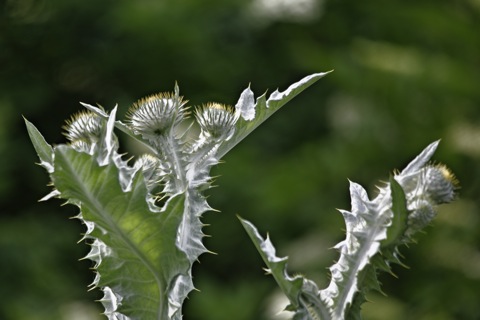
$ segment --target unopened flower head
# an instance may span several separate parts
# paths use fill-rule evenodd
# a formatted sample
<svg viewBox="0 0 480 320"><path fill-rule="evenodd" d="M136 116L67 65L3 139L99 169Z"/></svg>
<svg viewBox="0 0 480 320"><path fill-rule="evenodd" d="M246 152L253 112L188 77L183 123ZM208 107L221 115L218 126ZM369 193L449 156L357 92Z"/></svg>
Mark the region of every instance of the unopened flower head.
<svg viewBox="0 0 480 320"><path fill-rule="evenodd" d="M131 127L136 134L140 134L145 138L149 140L154 140L168 132L185 118L187 114L185 106L186 102L182 101L182 98L170 93L160 93L142 99L135 103L129 111L128 115Z"/></svg>
<svg viewBox="0 0 480 320"><path fill-rule="evenodd" d="M435 217L437 213L436 211L429 201L424 200L420 200L415 203L413 210L408 216L408 227L405 234L409 239L416 233L424 228L431 223L431 222Z"/></svg>
<svg viewBox="0 0 480 320"><path fill-rule="evenodd" d="M215 139L223 139L228 140L233 135L235 128L235 124L238 119L238 116L232 107L217 103L208 103L197 109L195 115L203 134L211 137Z"/></svg>
<svg viewBox="0 0 480 320"><path fill-rule="evenodd" d="M148 154L144 154L135 161L134 167L137 169L141 169L143 173L146 182L149 186L159 182L160 177L162 172L161 168L161 164L160 160L156 157L152 155Z"/></svg>
<svg viewBox="0 0 480 320"><path fill-rule="evenodd" d="M402 186L405 191L407 198L413 201L420 199L424 199L430 201L432 205L436 205L453 201L455 199L456 191L458 188L458 182L454 175L446 166L439 164L430 164L413 173L405 175L397 175L396 178Z"/></svg>
<svg viewBox="0 0 480 320"><path fill-rule="evenodd" d="M66 130L65 135L72 145L84 146L85 147L94 143L98 140L101 134L102 128L102 123L103 119L99 116L92 112L88 111L82 111L73 116L66 124L63 128Z"/></svg>
<svg viewBox="0 0 480 320"><path fill-rule="evenodd" d="M138 158L135 162L134 167L142 169L143 172L147 172L155 170L158 166L160 162L158 158L152 155L148 154L144 154Z"/></svg>
<svg viewBox="0 0 480 320"><path fill-rule="evenodd" d="M455 196L455 191L458 189L459 185L458 181L454 175L449 168L441 164L436 165L430 165L424 168L425 172L425 180L427 187L426 191L430 198L437 204L448 203L454 200Z"/></svg>

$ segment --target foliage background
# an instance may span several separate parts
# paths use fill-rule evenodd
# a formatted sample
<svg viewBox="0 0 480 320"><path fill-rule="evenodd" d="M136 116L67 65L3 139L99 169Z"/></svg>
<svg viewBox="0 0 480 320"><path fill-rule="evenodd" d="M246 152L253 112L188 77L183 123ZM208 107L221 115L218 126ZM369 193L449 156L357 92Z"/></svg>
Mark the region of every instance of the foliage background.
<svg viewBox="0 0 480 320"><path fill-rule="evenodd" d="M374 293L365 307L364 319L478 319L480 315L480 245L479 200L480 180L480 2L476 0L424 0L420 1L276 0L160 0L3 0L0 9L0 320L99 319L98 290L86 291L93 278L90 261L78 261L89 249L84 243L76 244L84 227L70 218L76 210L57 201L36 203L48 190L46 173L33 164L37 159L25 131L21 114L37 125L50 143L64 142L61 132L62 121L81 108L78 102L99 103L109 109L118 103L122 115L137 98L156 92L172 90L175 81L193 106L212 100L234 105L241 91L251 82L255 94L282 88L312 72L336 70L290 103L225 158L227 162L214 170L219 187L209 191L211 205L222 213L206 213L207 247L219 255L204 255L194 269L196 284L201 293L193 292L185 307L185 319L281 319L273 316L281 307L273 279L263 275L261 260L235 217L237 213L254 222L263 233L269 231L281 255L291 256L290 271L301 272L323 284L329 280L326 269L337 256L330 248L344 237L342 219L334 208L349 208L347 178L365 185L374 194L376 181L387 178L392 168L401 168L432 140L443 139L435 158L451 166L461 182L460 200L441 208L433 227L419 237L419 243L403 251L410 269L394 268L399 279L386 275L381 276L387 298Z"/></svg>

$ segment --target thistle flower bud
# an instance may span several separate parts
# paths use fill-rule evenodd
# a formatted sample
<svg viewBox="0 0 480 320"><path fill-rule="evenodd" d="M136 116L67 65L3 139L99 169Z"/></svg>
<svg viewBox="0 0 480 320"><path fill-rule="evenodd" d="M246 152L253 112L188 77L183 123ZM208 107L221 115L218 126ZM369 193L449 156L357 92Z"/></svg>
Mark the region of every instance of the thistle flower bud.
<svg viewBox="0 0 480 320"><path fill-rule="evenodd" d="M134 165L135 170L136 169L141 169L145 178L148 182L151 178L157 175L156 171L159 167L160 163L159 159L149 154L143 154L142 156L137 159Z"/></svg>
<svg viewBox="0 0 480 320"><path fill-rule="evenodd" d="M435 206L441 204L450 202L454 200L456 194L455 192L458 187L458 182L454 175L446 166L438 164L436 165L429 164L417 171L405 175L401 174L396 175L396 179L401 185L405 192L407 203L407 207L409 211L408 220L408 227L405 234L407 237L411 238L413 234L427 226L433 219L436 215Z"/></svg>
<svg viewBox="0 0 480 320"><path fill-rule="evenodd" d="M88 111L83 111L76 114L69 120L63 128L66 130L65 135L75 149L87 152L91 149L92 145L93 145L97 142L101 135L102 129L102 123L103 119L99 116L92 112Z"/></svg>
<svg viewBox="0 0 480 320"><path fill-rule="evenodd" d="M187 114L185 106L186 102L182 101L182 98L172 93L161 93L141 99L135 103L129 111L128 116L131 127L136 134L140 134L146 139L150 141L155 141L158 137L167 133L185 118Z"/></svg>
<svg viewBox="0 0 480 320"><path fill-rule="evenodd" d="M428 165L413 173L406 175L398 174L396 178L405 191L407 198L413 200L423 199L432 202L432 205L447 203L453 201L455 197L455 192L458 188L458 182L454 175L446 166L440 164L438 165Z"/></svg>
<svg viewBox="0 0 480 320"><path fill-rule="evenodd" d="M425 172L425 182L427 187L426 192L430 199L436 204L448 203L454 200L455 196L455 190L458 189L458 182L453 173L444 165L438 165L428 166L424 168Z"/></svg>
<svg viewBox="0 0 480 320"><path fill-rule="evenodd" d="M232 107L217 103L209 103L196 110L195 116L202 131L202 135L206 137L206 138L211 137L216 140L228 140L233 135L235 128L235 124L238 119L238 116Z"/></svg>
<svg viewBox="0 0 480 320"><path fill-rule="evenodd" d="M405 233L406 237L410 237L420 230L421 230L431 223L437 214L435 210L431 204L428 201L422 200L415 203L415 208L408 216L408 227Z"/></svg>

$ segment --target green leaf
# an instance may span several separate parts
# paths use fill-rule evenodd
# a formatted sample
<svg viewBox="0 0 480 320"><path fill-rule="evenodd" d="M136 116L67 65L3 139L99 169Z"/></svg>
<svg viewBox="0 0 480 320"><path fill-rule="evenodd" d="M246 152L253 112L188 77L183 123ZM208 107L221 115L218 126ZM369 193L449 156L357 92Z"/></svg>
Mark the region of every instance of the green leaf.
<svg viewBox="0 0 480 320"><path fill-rule="evenodd" d="M389 182L390 180L390 187L392 199L392 207L393 215L392 222L387 231L387 238L382 241L382 247L387 247L392 244L398 245L401 237L403 237L407 227L408 214L407 203L404 190L400 184L395 180L394 176L391 176Z"/></svg>
<svg viewBox="0 0 480 320"><path fill-rule="evenodd" d="M190 276L190 263L185 253L176 246L177 230L182 221L184 210L185 195L181 194L170 198L164 210L154 210L147 204L147 190L143 177L139 172L134 176L129 190L122 190L119 180L119 170L113 162L100 167L93 156L73 150L70 146L60 145L55 150L55 170L52 176L53 183L61 193L61 197L80 204L81 212L80 217L86 222L88 230L85 238L94 239L91 252L85 257L95 261L98 274L94 285L104 288L105 296L102 300L110 319L115 319L118 313L137 319L181 319L179 309L186 295L193 287Z"/></svg>
<svg viewBox="0 0 480 320"><path fill-rule="evenodd" d="M46 169L50 174L53 170L53 148L47 143L42 135L34 125L25 118L24 119L28 133L34 147L37 153L40 160L40 165Z"/></svg>

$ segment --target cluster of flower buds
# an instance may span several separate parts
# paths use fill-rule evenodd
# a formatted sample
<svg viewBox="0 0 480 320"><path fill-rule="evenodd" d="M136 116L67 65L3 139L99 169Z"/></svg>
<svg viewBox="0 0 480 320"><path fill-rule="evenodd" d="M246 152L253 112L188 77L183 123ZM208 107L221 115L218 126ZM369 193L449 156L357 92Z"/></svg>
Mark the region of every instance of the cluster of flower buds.
<svg viewBox="0 0 480 320"><path fill-rule="evenodd" d="M407 208L409 212L408 221L408 227L404 235L410 237L415 233L428 225L436 215L435 206L441 204L450 202L454 200L459 184L453 173L445 165L439 164L430 164L413 173L396 175L395 177L404 190L407 203Z"/></svg>
<svg viewBox="0 0 480 320"><path fill-rule="evenodd" d="M189 185L196 186L208 182L208 169L219 161L215 155L219 145L231 138L235 132L235 126L240 115L239 111L232 107L218 103L208 103L196 108L194 115L200 131L196 139L186 132L193 126L180 126L184 121L189 119L190 113L187 103L178 93L178 86L173 93L159 93L139 100L128 110L126 128L153 151L149 154L139 157L134 165L134 171L142 170L147 186L151 190L157 189L156 186L162 185L164 194L173 194L182 190ZM65 124L66 135L71 144L76 150L93 154L99 142L102 138L107 115L99 114L104 111L91 106L86 106L91 110L79 113Z"/></svg>

